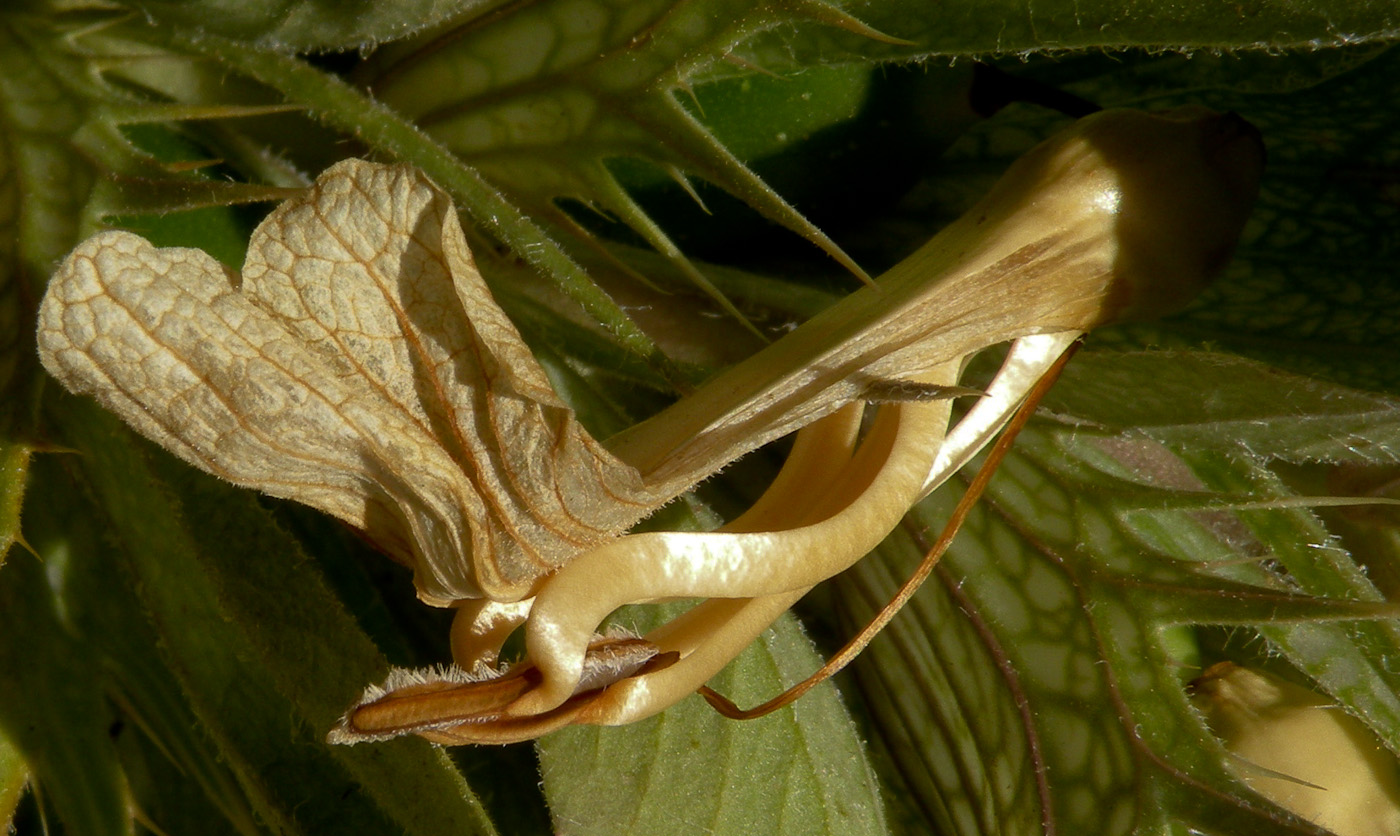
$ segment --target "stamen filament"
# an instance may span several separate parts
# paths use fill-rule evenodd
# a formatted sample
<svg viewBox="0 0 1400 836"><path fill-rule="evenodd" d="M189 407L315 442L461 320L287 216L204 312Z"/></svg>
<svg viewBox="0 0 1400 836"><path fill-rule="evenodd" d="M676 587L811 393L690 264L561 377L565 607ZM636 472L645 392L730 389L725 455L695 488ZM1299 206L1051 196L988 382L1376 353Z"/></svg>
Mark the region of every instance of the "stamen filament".
<svg viewBox="0 0 1400 836"><path fill-rule="evenodd" d="M729 718L741 720L758 718L788 705L847 666L894 617L922 585L951 544L1021 430L1025 426L1040 400L1053 384L1078 345L1072 342L1040 378L1018 407L949 518L941 534L915 570L894 596L869 623L820 669L802 682L773 698L753 708L741 709L730 700L707 686L701 686L698 691L719 713Z"/></svg>

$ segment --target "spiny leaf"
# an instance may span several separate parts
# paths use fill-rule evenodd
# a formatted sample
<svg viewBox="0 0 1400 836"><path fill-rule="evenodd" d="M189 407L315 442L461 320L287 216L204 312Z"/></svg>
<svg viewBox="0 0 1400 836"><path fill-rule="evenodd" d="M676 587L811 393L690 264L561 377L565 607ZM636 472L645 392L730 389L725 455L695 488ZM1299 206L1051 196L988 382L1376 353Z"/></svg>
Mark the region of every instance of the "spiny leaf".
<svg viewBox="0 0 1400 836"><path fill-rule="evenodd" d="M777 72L814 63L834 63L862 59L906 60L934 56L994 56L1122 49L1215 51L1220 50L1310 51L1321 48L1389 41L1400 26L1400 16L1392 5L1382 0L1305 7L1285 0L1266 0L1223 18L1220 7L1208 1L1137 7L1106 2L1091 8L1064 3L1047 5L944 3L931 7L920 0L876 0L852 6L864 24L897 41L879 41L826 25L810 24L779 28L763 33L734 52L746 62Z"/></svg>
<svg viewBox="0 0 1400 836"><path fill-rule="evenodd" d="M584 163L575 168L586 180L594 200L639 234L658 252L674 264L686 277L710 296L727 312L760 339L766 339L726 296L722 293L692 264L664 231L626 191L605 167L597 163L591 165ZM567 216L559 218L567 223Z"/></svg>
<svg viewBox="0 0 1400 836"><path fill-rule="evenodd" d="M252 184L178 178L155 180L139 180L120 178L106 181L95 195L94 200L101 205L103 214L109 217L119 215L150 215L186 211L198 208L248 203L278 201L294 196L297 190Z"/></svg>
<svg viewBox="0 0 1400 836"><path fill-rule="evenodd" d="M677 95L695 69L756 32L803 13L782 11L781 6L746 6L736 17L707 13L685 4L652 1L602 15L583 26L558 17L550 5L521 7L494 26L441 35L412 54L405 45L377 59L377 73L366 75L378 99L417 120L432 135L506 190L515 202L546 218L559 199L573 199L614 212L673 261L682 258L655 224L642 214L602 166L608 158L637 156L696 175L735 193L771 220L803 234L860 277L865 275L832 241L758 178L681 105ZM700 285L733 314L738 311L717 289Z"/></svg>
<svg viewBox="0 0 1400 836"><path fill-rule="evenodd" d="M937 576L942 584L919 596L905 626L896 621L886 647L877 642L860 675L907 780L915 781L924 816L953 833L979 833L997 823L1020 821L1021 832L1159 833L1197 819L1200 804L1210 803L1224 832L1301 833L1283 815L1238 793L1228 802L1214 788L1230 783L1199 719L1184 699L1187 674L1168 643L1169 625L1217 616L1230 586L1212 589L1193 571L1177 575L1177 587L1165 584L1175 567L1203 566L1203 558L1180 547L1193 542L1199 527L1187 512L1176 512L1180 543L1163 551L1141 552L1131 523L1103 513L1082 491L1109 478L1086 467L1068 438L1054 445L1042 430L1031 429L993 484L993 505L976 513ZM843 604L857 621L892 590L891 565L905 565L919 552L891 543L879 560L861 564L839 583ZM951 500L936 497L917 513L922 525L937 525ZM907 664L915 659L921 695L885 669ZM1014 791L994 779L1006 773L1023 777ZM1233 558L1217 546L1215 561L1228 565Z"/></svg>
<svg viewBox="0 0 1400 836"><path fill-rule="evenodd" d="M100 119L118 124L139 124L221 119L246 118L299 111L298 106L289 104L243 105L231 104L137 103L105 104L97 110Z"/></svg>
<svg viewBox="0 0 1400 836"><path fill-rule="evenodd" d="M1400 624L1393 618L1347 625L1312 623L1301 625L1261 625L1260 632L1272 640L1303 672L1369 723L1392 750L1400 751L1400 675L1389 672L1383 660L1400 650ZM1303 508L1271 511L1246 511L1238 515L1251 534L1270 547L1270 555L1302 590L1314 594L1378 601L1381 597L1360 565L1335 542L1317 517ZM1263 468L1224 460L1214 455L1193 453L1185 458L1210 486L1231 489L1243 487L1278 495L1287 490L1276 476Z"/></svg>
<svg viewBox="0 0 1400 836"><path fill-rule="evenodd" d="M1088 354L1066 371L1066 384L1050 393L1049 407L1085 418L1108 430L1136 429L1146 436L1176 447L1225 452L1246 452L1268 459L1381 464L1393 463L1400 448L1400 400L1388 395L1356 389L1286 372L1235 356L1202 352L1152 352L1121 354ZM1134 381L1152 379L1156 385L1140 391ZM1139 393L1125 398L1124 391Z"/></svg>

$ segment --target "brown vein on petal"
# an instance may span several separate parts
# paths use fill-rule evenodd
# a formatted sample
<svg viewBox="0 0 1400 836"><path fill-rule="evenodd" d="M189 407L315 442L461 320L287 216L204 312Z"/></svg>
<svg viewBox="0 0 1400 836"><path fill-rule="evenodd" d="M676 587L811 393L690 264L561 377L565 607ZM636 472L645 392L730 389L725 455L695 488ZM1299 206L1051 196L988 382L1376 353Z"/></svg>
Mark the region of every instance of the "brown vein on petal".
<svg viewBox="0 0 1400 836"><path fill-rule="evenodd" d="M207 376L184 356L161 339L152 327L148 327L129 305L110 292L110 285L103 281L101 272L93 270L105 292L99 297L108 301L126 315L130 322L155 345L165 350L168 355L186 369L203 384L204 389L218 400L242 429L269 449L280 453L293 460L320 463L331 469L342 470L338 464L331 468L326 464L334 460L295 455L270 439L262 429L255 430L234 406L230 395L211 384ZM300 385L308 392L336 411L334 402L317 390L307 386L266 355L263 350L245 337L209 305L200 305L232 334L239 336L255 353L272 367ZM120 383L98 363L92 365L112 384L114 389L121 392L156 423L162 426L168 433L194 451L199 450L188 443L181 433L155 417L139 398L135 397L130 389ZM222 468L217 467L200 452L199 459L207 464L207 469L232 481L245 481L230 478ZM168 269L164 272L152 271L158 276L174 285L185 296L198 299L171 280ZM161 320L171 312L166 311L161 314ZM149 264L143 262L143 266L150 268Z"/></svg>
<svg viewBox="0 0 1400 836"><path fill-rule="evenodd" d="M348 360L383 398L401 412L408 413L414 423L440 442L449 439L453 446L444 450L477 489L475 493L486 505L491 522L485 535L492 541L489 555L482 555L500 567L495 557L502 553L494 527L502 528L514 552L543 569L552 568L554 564L543 558L535 544L521 532L515 507L490 488L496 481L488 478L493 469L486 468L462 433L451 398L444 389L440 374L443 364L434 361L401 301L384 283L386 276L369 261L356 258L354 249L324 212L319 202L312 200L309 207L321 225L354 260L362 268L388 311L394 316L400 339L423 373L412 373L413 389L423 395L421 386L428 386L443 427L424 427L415 415L367 372L334 329L325 329ZM438 242L426 243L411 232L407 232L381 212L358 178L347 177L347 186L364 198L363 202L391 234L402 233L442 268L440 276L455 285L456 275L449 264L443 239L447 238L445 216L438 206L440 192L423 183L428 192L427 205L410 211L418 218L426 217L431 209L438 220ZM458 349L472 352L475 370L484 384L481 391L471 385L466 387L478 407L484 405L490 415L495 415L494 378L484 360L471 318L463 311L468 326L464 330L467 344ZM493 439L501 450L501 432L493 422ZM503 461L501 468L510 479L513 469ZM518 484L512 483L518 497L528 496ZM432 423L432 411L425 409L424 416ZM302 299L300 286L293 280L292 285ZM389 250L382 248L374 255L385 256ZM386 190L398 194L391 183ZM452 302L460 305L454 294L450 294ZM412 185L421 183L414 177ZM412 196L411 187L406 194Z"/></svg>
<svg viewBox="0 0 1400 836"><path fill-rule="evenodd" d="M553 564L544 558L535 544L521 534L518 522L494 489L497 485L494 478L488 483L484 477L495 470L484 468L475 450L461 438L465 446L464 452L477 477L477 481L483 488L482 493L495 512L495 517L519 550L519 555L542 569L552 568ZM479 334L473 333L468 339L467 350L471 351L476 361L475 368L479 370L485 385L481 400L474 412L478 415L484 405L495 450L504 455L500 428L497 421L496 404L498 396L492 395L494 376L488 372L486 364L482 362L482 340ZM513 469L503 461L501 467L511 488L519 488L513 481ZM486 443L484 453L487 461L492 463L492 444ZM505 575L496 556L498 552L493 551L491 558L499 573ZM453 421L454 430L460 432L460 423Z"/></svg>
<svg viewBox="0 0 1400 836"><path fill-rule="evenodd" d="M384 402L390 404L411 423L419 428L427 436L440 439L431 426L427 426L402 403L356 359L357 353L344 342L344 329L328 326L317 317L309 300L304 296L305 285L297 281L293 275L287 274L290 288L330 340L339 348L342 357ZM392 294L387 293L378 280L379 273L368 263L357 258L354 249L340 231L324 214L318 200L312 200L307 206L320 223L321 228L337 242L350 257L350 261L331 261L338 265L358 265L364 268L373 285L379 289L386 306L394 315L405 343L414 344L409 338L409 330L403 327L406 320L404 313L394 302ZM357 181L350 179L350 185L362 194ZM318 190L315 195L318 199L323 190ZM392 225L385 221L387 227L393 229ZM309 257L302 253L301 258Z"/></svg>
<svg viewBox="0 0 1400 836"><path fill-rule="evenodd" d="M496 398L489 398L485 403L491 434L501 455L499 467L507 484L503 486L518 500L531 519L535 520L543 529L576 546L591 544L588 539L578 540L554 520L556 509L546 509L534 491L529 490L529 486L522 481L522 476L510 463L500 417ZM552 568L557 564L546 559L537 547L533 551L537 563L543 567ZM542 405L534 404L536 423L546 427L548 423L541 414ZM560 434L554 433L552 446L557 448ZM585 528L591 528L580 521L575 521ZM556 457L551 460L551 471L553 463L558 461ZM557 483L557 478L548 481Z"/></svg>
<svg viewBox="0 0 1400 836"><path fill-rule="evenodd" d="M595 474L598 486L614 503L647 511L654 510L657 506L655 491L648 491L638 495L640 499L616 493L611 482L603 472L603 455L626 466L622 461L614 458L603 446L590 436L577 439L589 447L591 455L587 457L588 462Z"/></svg>
<svg viewBox="0 0 1400 836"><path fill-rule="evenodd" d="M427 374L414 374L405 382L410 392L422 393L422 384L427 383L436 394L440 409L448 403L439 378L433 373L437 368L398 298L385 283L386 276L374 262L391 254L395 236L402 233L401 227L380 211L357 178L341 175L348 191L325 198L326 189L319 188L301 208L312 216L309 221L335 241L347 257L343 259L320 257L332 264L328 281L346 270L363 269L365 282L354 278L355 287L374 288L379 304L394 317L397 333L379 338L361 330L368 346L387 345L392 356L395 344L401 344ZM426 437L442 443L445 434L421 419L433 420L431 410L424 409L421 415L400 399L389 376L381 380L359 358L361 354L346 342L347 329L330 325L307 295L308 282L296 279L295 261L289 271L273 268L269 263L266 269L277 274L316 328L317 332L338 349L341 358L352 370L368 391ZM367 258L357 255L352 242L346 238L338 221L327 215L325 203L329 198L340 202L340 211L352 218L357 211L366 210L382 224L387 242ZM467 477L452 486L453 501L472 500L487 502L481 493L472 489L471 473L463 466L465 458L459 450L441 449ZM436 261L448 276L446 265L437 248L426 245L418 238L409 236L426 256ZM435 561L434 552L427 549L423 537L415 537L418 546L409 552L424 560ZM431 193L427 207L406 207L406 214L422 217L435 208ZM421 494L410 482L405 485L410 495ZM293 259L307 258L308 253L291 251ZM373 445L381 459L389 460L377 445ZM277 217L278 229L287 222L283 217ZM291 248L283 234L280 246ZM488 518L480 522L489 530L491 526ZM357 325L365 325L363 318L357 318ZM451 539L456 540L460 532L453 532ZM280 313L270 312L279 319L284 318ZM442 519L452 530L451 520Z"/></svg>

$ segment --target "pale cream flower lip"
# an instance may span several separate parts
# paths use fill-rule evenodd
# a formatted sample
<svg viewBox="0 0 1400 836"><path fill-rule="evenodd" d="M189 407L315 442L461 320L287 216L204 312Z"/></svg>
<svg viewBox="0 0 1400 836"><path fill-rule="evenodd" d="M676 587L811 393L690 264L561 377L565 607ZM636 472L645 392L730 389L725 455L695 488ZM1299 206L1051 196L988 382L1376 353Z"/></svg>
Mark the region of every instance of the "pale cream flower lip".
<svg viewBox="0 0 1400 836"><path fill-rule="evenodd" d="M1385 745L1358 719L1320 693L1267 672L1222 661L1211 666L1189 685L1194 703L1228 752L1226 767L1255 792L1296 815L1339 836L1395 836L1400 833L1400 772Z"/></svg>
<svg viewBox="0 0 1400 836"><path fill-rule="evenodd" d="M423 601L459 607L453 655L473 675L396 676L389 689L372 689L336 732L343 743L414 731L452 742L500 742L538 735L564 722L624 723L662 710L696 689L813 584L846 568L875 546L909 509L987 443L1067 345L1100 324L1176 311L1220 272L1250 211L1263 159L1262 144L1238 117L1191 109L1161 114L1112 110L1086 117L1021 157L979 204L886 274L642 424L601 443L585 432L485 287L448 197L413 168L348 160L327 169L308 192L281 205L254 232L241 276L196 249L159 249L127 231L102 232L82 244L58 268L40 309L38 338L43 366L70 390L92 395L137 430L197 467L241 485L317 507L362 530L389 555L411 567ZM625 534L637 521L746 453L794 430L799 438L784 473L752 510L719 532ZM1016 340L1006 367L968 416L950 430L947 399L880 403L868 430L860 432L865 401L897 391L955 392L965 360L987 347ZM627 664L611 664L615 640L596 637L597 626L616 606L668 597L711 598L627 650ZM530 656L526 689L501 688L494 665L503 638L523 622ZM421 708L425 691L440 714L407 720L391 707L401 697ZM444 708L441 691L462 696L459 708Z"/></svg>

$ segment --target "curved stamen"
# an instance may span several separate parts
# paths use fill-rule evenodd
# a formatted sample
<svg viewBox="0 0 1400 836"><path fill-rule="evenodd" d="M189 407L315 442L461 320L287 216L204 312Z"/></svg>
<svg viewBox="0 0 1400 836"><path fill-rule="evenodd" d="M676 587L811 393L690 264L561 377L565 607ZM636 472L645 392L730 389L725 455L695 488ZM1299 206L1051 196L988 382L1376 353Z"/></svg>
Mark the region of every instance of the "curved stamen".
<svg viewBox="0 0 1400 836"><path fill-rule="evenodd" d="M916 590L946 548L981 489L970 487L942 538L896 601L811 678L758 707L745 711L703 685L811 588L807 587L778 594L740 600L711 599L645 636L661 649L680 652L681 661L659 672L618 682L580 715L576 722L623 725L658 713L698 689L724 715L739 719L761 716L793 701L849 663ZM1004 453L1035 402L1049 387L1079 334L1072 332L1023 338L1015 342L983 398L954 426L938 449L922 494L926 495L964 465L1011 421L997 448ZM800 439L779 477L750 512L785 507L790 516L812 506L802 501L814 484L821 484L809 462L829 461L841 455L838 448L823 456L811 437ZM985 485L985 478L980 474L974 485ZM747 514L734 522L745 523Z"/></svg>
<svg viewBox="0 0 1400 836"><path fill-rule="evenodd" d="M969 461L1005 426L1032 390L1061 359L1069 348L1083 335L1083 331L1066 331L1057 333L1025 336L1014 341L1000 369L987 388L986 392L948 434L925 481L924 496L929 494Z"/></svg>
<svg viewBox="0 0 1400 836"><path fill-rule="evenodd" d="M510 635L527 619L533 603L533 597L513 602L499 602L488 599L469 599L459 603L454 616L450 637L453 660L463 670L473 670L482 665L494 666L497 662L501 648Z"/></svg>
<svg viewBox="0 0 1400 836"><path fill-rule="evenodd" d="M784 529L754 532L652 532L627 536L584 555L547 580L538 594L526 631L527 649L544 677L542 684L511 706L510 714L540 713L561 704L573 692L589 640L602 620L621 605L666 597L759 598L801 591L851 566L878 544L919 496L949 421L949 402L891 404L881 408L868 434L833 483L831 491L816 509L820 519L805 523L799 509L777 519ZM811 506L806 485L778 486L787 503L776 506L797 509ZM945 363L926 376L929 382L954 385L961 363ZM725 650L731 659L742 645Z"/></svg>
<svg viewBox="0 0 1400 836"><path fill-rule="evenodd" d="M755 719L792 703L814 687L837 673L852 661L894 617L919 589L950 546L975 504L979 500L1016 437L1028 422L1037 404L1054 382L1072 354L1075 343L1071 343L1053 361L1050 367L1034 380L1032 389L1019 400L1016 410L947 521L941 534L915 570L893 597L869 623L818 670L802 682L754 708L741 709L726 697L704 686L700 686L700 693L719 713L732 719ZM1011 367L1013 376L1018 374L1009 357L1003 371Z"/></svg>

